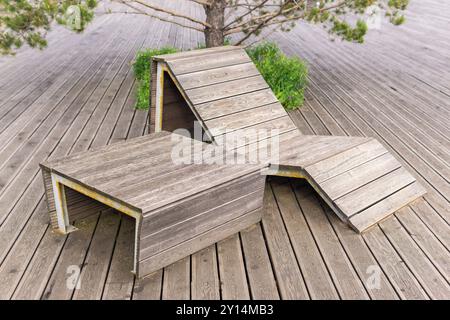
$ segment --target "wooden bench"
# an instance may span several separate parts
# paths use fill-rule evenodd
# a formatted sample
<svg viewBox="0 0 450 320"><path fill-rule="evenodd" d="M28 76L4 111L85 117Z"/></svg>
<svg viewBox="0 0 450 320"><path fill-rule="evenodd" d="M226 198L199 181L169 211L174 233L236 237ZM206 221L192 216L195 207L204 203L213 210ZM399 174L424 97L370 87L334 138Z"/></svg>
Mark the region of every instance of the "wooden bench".
<svg viewBox="0 0 450 320"><path fill-rule="evenodd" d="M219 146L226 141L225 134L242 131L241 135L246 135L249 142L258 143L259 136L254 131L276 132L280 137L280 149L278 162L272 164L267 174L304 178L308 181L336 214L358 232L362 232L425 193L425 189L402 166L386 148L373 138L317 136L301 136L296 127L244 50L235 46L223 47L185 52L154 57L152 67L152 96L149 114L149 133L164 130L172 131L175 122L177 128L183 127L192 132L195 120L202 127L208 140Z"/></svg>
<svg viewBox="0 0 450 320"><path fill-rule="evenodd" d="M236 47L221 47L155 57L152 66L152 104L150 110L149 135L41 164L52 227L63 235L74 230L70 209L79 202L93 201L121 212L135 219L134 272L139 278L212 244L261 220L265 178L268 174L306 179L336 214L358 232L362 232L425 193L424 189L379 142L372 138L358 137L302 136L242 48ZM175 150L180 150L180 136L167 133L183 127L186 134L196 132L196 122L209 144L191 139L185 138L181 150L198 150L193 153L203 159L198 163L190 155L177 160ZM241 157L253 159L266 144L268 139L274 152L255 161L245 161L241 164L229 163L227 159ZM229 134L245 138L237 144L228 145ZM222 156L225 161L212 162L211 150Z"/></svg>
<svg viewBox="0 0 450 320"><path fill-rule="evenodd" d="M70 224L70 212L67 205L84 195L135 219L136 223L135 232L134 272L139 278L146 275L229 236L261 220L265 177L260 173L261 165L241 165L178 163L173 161L172 152L177 144L168 132L161 132L104 147L100 149L66 157L50 162L41 164L52 225L55 231L64 234L77 230Z"/></svg>

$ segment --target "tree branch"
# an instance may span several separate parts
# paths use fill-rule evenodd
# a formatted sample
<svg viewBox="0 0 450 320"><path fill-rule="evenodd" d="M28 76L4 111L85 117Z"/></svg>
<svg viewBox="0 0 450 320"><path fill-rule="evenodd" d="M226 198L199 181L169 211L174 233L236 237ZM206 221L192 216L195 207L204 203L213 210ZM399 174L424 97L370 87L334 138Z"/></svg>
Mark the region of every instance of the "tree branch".
<svg viewBox="0 0 450 320"><path fill-rule="evenodd" d="M250 24L251 22L256 23L262 19L273 18L286 14L297 9L302 5L303 5L304 1L301 1L301 3L296 3L296 5L292 7L285 9L284 8L289 2L285 3L284 5L280 5L279 10L256 17L248 20L225 31L225 35L227 35L243 31L243 27Z"/></svg>
<svg viewBox="0 0 450 320"><path fill-rule="evenodd" d="M211 1L209 0L187 0L193 2L194 2L198 4L206 6L210 6L211 5Z"/></svg>
<svg viewBox="0 0 450 320"><path fill-rule="evenodd" d="M201 25L207 28L211 28L210 24L209 24L205 22L185 15L180 13L163 8L156 6L152 4L149 4L143 1L139 0L112 0L123 4L128 4L131 2L137 3L143 6L156 11L166 13L172 16L182 18Z"/></svg>
<svg viewBox="0 0 450 320"><path fill-rule="evenodd" d="M128 7L132 8L132 9L136 11L132 12L110 12L112 13L133 14L145 15L159 20L162 21L171 23L186 28L192 29L203 33L204 29L187 25L165 18L149 13L141 9L134 6L126 1L119 0L115 0L113 1L119 2L123 4Z"/></svg>
<svg viewBox="0 0 450 320"><path fill-rule="evenodd" d="M246 48L251 46L257 42L262 41L264 40L275 32L281 27L279 26L275 26L273 29L262 37L257 39L249 44L246 44L245 47Z"/></svg>
<svg viewBox="0 0 450 320"><path fill-rule="evenodd" d="M225 30L231 25L237 22L241 21L241 19L242 19L256 10L266 4L269 0L264 0L264 1L248 10L247 12L236 18L232 21L226 25L224 26L223 30Z"/></svg>
<svg viewBox="0 0 450 320"><path fill-rule="evenodd" d="M263 21L257 25L254 29L250 31L241 39L236 43L236 45L240 45L243 41L247 40L249 37L257 32L262 28L268 26L276 24L281 24L290 21L297 20L305 18L306 15L305 12L303 14L299 16L295 16L281 20L275 21L271 21L275 18L281 15L281 13L275 16L272 16ZM347 0L344 0L340 2L330 6L319 9L319 13L321 13L325 11L329 11L343 6L347 4ZM241 31L231 29L230 32L226 32L225 34L228 35L232 33L236 33Z"/></svg>
<svg viewBox="0 0 450 320"><path fill-rule="evenodd" d="M277 16L281 14L282 10L282 8L280 8L279 13L278 15L271 16L267 18L261 22L250 32L249 32L234 45L238 46L243 42L249 38L250 36L258 31L273 19Z"/></svg>

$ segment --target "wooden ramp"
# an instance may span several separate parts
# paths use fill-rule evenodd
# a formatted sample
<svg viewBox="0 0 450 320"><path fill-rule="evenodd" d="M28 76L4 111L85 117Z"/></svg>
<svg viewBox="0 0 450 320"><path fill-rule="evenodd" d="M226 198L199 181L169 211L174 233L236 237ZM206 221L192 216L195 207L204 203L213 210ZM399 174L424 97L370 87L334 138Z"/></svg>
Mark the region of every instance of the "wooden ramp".
<svg viewBox="0 0 450 320"><path fill-rule="evenodd" d="M271 163L266 174L306 178L335 213L358 232L362 232L425 193L424 189L378 141L372 138L320 136L310 136L300 135L296 127L243 48L230 46L165 55L154 57L152 68L152 95L149 122L150 132L183 128L193 131L194 121L200 123L207 139L218 145L224 143L225 134L240 131L247 139L246 144L257 143L261 136L254 132L267 130L280 136L279 159Z"/></svg>
<svg viewBox="0 0 450 320"><path fill-rule="evenodd" d="M361 232L390 215L408 203L423 195L426 190L402 166L377 140L372 138L320 136L301 136L296 133L290 133L280 138L280 159L278 164L272 164L269 168L267 174L303 178L307 179L323 199L340 218L351 225L356 231Z"/></svg>

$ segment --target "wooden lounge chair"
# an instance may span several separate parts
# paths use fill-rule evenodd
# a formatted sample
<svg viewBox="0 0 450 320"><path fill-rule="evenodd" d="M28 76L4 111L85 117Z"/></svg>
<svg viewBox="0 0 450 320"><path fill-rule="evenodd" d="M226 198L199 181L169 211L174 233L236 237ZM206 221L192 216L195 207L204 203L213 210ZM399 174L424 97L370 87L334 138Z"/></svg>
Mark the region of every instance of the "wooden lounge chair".
<svg viewBox="0 0 450 320"><path fill-rule="evenodd" d="M267 175L287 176L307 179L334 212L357 231L361 232L423 194L425 190L376 139L360 137L305 136L300 133L244 51L238 47L223 47L155 57L152 67L152 104L150 110L149 135L41 164L52 227L63 235L76 229L71 225L72 211L67 209L78 202L95 201L132 217L136 222L135 235L134 272L139 278L146 275L245 228L261 220L265 179ZM278 143L277 152L269 157L241 163L178 163L173 159L174 138L169 132L181 128L195 133L195 122L200 123L201 132L209 143L199 142L201 154L208 158L211 150L225 150L223 157L250 156L259 151L266 140L275 139ZM242 143L227 147L226 142L230 132L245 138ZM271 132L266 137L258 132Z"/></svg>
<svg viewBox="0 0 450 320"><path fill-rule="evenodd" d="M249 129L273 131L277 130L280 137L279 163L272 163L266 174L305 178L311 184L330 207L342 220L348 223L358 232L362 232L425 193L424 188L402 166L386 148L374 138L318 136L302 136L284 109L274 95L244 50L239 47L229 46L160 56L154 57L152 68L152 102L150 110L149 131L173 130L173 119L177 119L176 128L184 127L192 132L193 121L200 123L208 139L218 145L224 142L223 135L235 130L250 131Z"/></svg>

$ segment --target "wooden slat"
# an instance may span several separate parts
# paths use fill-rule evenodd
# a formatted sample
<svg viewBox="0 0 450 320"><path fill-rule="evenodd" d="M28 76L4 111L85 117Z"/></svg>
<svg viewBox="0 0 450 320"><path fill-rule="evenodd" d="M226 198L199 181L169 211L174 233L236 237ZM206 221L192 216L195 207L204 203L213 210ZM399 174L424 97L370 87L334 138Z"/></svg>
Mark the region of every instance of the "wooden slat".
<svg viewBox="0 0 450 320"><path fill-rule="evenodd" d="M41 214L45 213L45 205L42 200L35 209L37 214L32 216L29 221L19 239L15 240L8 256L6 252L2 252L2 264L0 267L0 280L2 284L0 288L0 298L4 300L6 299L10 299L23 273L26 269L28 265L23 264L24 260L30 261L43 236L48 228L49 227L38 218ZM2 232L5 236L12 233L8 228L2 228ZM7 247L3 244L9 244L5 239L0 248L6 251Z"/></svg>
<svg viewBox="0 0 450 320"><path fill-rule="evenodd" d="M315 153L311 150L311 152L304 155L298 155L301 160L302 167L306 167L312 164L316 163L334 155L355 147L366 141L366 138L354 137L328 137L328 140L335 140L334 143L330 144L328 148L318 148ZM314 141L311 141L311 149L316 147L314 144Z"/></svg>
<svg viewBox="0 0 450 320"><path fill-rule="evenodd" d="M241 112L250 109L273 103L278 102L273 92L269 89L264 89L255 91L231 97L196 105L196 109L200 116L206 121L215 118L232 114L237 112Z"/></svg>
<svg viewBox="0 0 450 320"><path fill-rule="evenodd" d="M279 207L289 235L307 286L311 299L329 300L330 299L338 299L339 297L332 280L322 259L319 249L318 249L313 236L308 229L307 223L298 204L294 193L289 183L278 184L272 183L273 188L277 203ZM295 230L305 230L300 234Z"/></svg>
<svg viewBox="0 0 450 320"><path fill-rule="evenodd" d="M326 216L317 199L317 197L312 191L310 187L299 184L295 189L298 201L304 215L321 253L341 299L368 299L369 297L364 287L344 249L343 249Z"/></svg>
<svg viewBox="0 0 450 320"><path fill-rule="evenodd" d="M282 299L307 299L309 296L300 270L294 253L289 243L289 238L287 235L271 189L269 186L266 186L264 199L265 203L264 209L265 211L262 222L263 228L267 238L267 244L280 294Z"/></svg>
<svg viewBox="0 0 450 320"><path fill-rule="evenodd" d="M197 58L202 57L206 55L227 52L237 50L241 50L241 48L237 46L224 46L220 47L208 48L197 50L193 50L180 52L169 54L155 56L154 59L160 61L173 61L181 59L196 57Z"/></svg>
<svg viewBox="0 0 450 320"><path fill-rule="evenodd" d="M236 139L234 147L239 151L241 147L255 145L255 142L263 142L262 136L267 139L275 139L276 136L280 136L280 140L286 133L296 133L297 129L288 115L268 121L246 128L239 129L235 131L226 132L222 135L219 136L215 135L214 140L219 146L224 144L231 137L239 138L241 139Z"/></svg>
<svg viewBox="0 0 450 320"><path fill-rule="evenodd" d="M260 224L256 224L241 232L241 236L242 244L249 284L251 296L252 299L261 300L266 300L279 299L278 291L275 279L267 250L262 233Z"/></svg>
<svg viewBox="0 0 450 320"><path fill-rule="evenodd" d="M163 269L160 269L144 278L136 280L135 286L133 292L133 300L157 300L161 299L163 278Z"/></svg>
<svg viewBox="0 0 450 320"><path fill-rule="evenodd" d="M212 245L196 253L191 256L191 266L192 280L191 287L192 299L197 300L216 300L220 299L220 290L218 274L217 258L215 245Z"/></svg>
<svg viewBox="0 0 450 320"><path fill-rule="evenodd" d="M123 215L121 221L120 229L117 238L111 262L102 297L102 300L129 300L131 297L134 284L134 276L129 270L133 270L134 248L135 224L135 220L130 217Z"/></svg>
<svg viewBox="0 0 450 320"><path fill-rule="evenodd" d="M233 65L246 63L250 62L250 59L246 53L242 50L232 50L232 51L202 56L201 64L199 64L199 57L191 57L166 62L173 74L178 76L183 74L195 72L228 66Z"/></svg>
<svg viewBox="0 0 450 320"><path fill-rule="evenodd" d="M79 153L58 159L47 164L43 162L43 165L48 165L53 168L76 174L76 170L87 166L88 165L92 166L101 161L104 165L107 161L127 159L127 157L132 156L139 152L144 152L149 145L153 145L156 149L160 146L166 146L170 144L167 138L169 134L168 132L161 132L154 135L151 138L147 136L121 142L120 143L102 147L91 151ZM98 169L99 167L93 167Z"/></svg>
<svg viewBox="0 0 450 320"><path fill-rule="evenodd" d="M293 166L303 168L311 164L316 163L334 155L345 151L361 144L365 138L334 137L332 136L303 136L299 135L297 136L293 136L290 140L280 143L280 164L287 166Z"/></svg>
<svg viewBox="0 0 450 320"><path fill-rule="evenodd" d="M397 219L390 219L379 224L392 244L396 249L412 271L416 275L417 279L433 300L434 299L449 299L450 295L450 285L433 265L424 252L420 250L414 240L410 238L406 230L401 225Z"/></svg>
<svg viewBox="0 0 450 320"><path fill-rule="evenodd" d="M385 154L381 156L354 168L342 174L336 176L321 183L320 185L323 191L333 200L334 200L354 190L400 167L401 165L391 154Z"/></svg>
<svg viewBox="0 0 450 320"><path fill-rule="evenodd" d="M140 248L140 258L143 259L149 257L180 243L182 243L218 226L241 216L248 212L252 211L261 206L262 192L261 188L249 194L220 206L212 207L211 202L207 208L196 217L188 220L177 220L174 225L169 225L159 229L156 233L148 235L145 231L141 231ZM168 238L167 234L172 234Z"/></svg>
<svg viewBox="0 0 450 320"><path fill-rule="evenodd" d="M205 232L170 249L171 253L169 254L164 251L150 258L146 259L141 262L139 267L142 274L147 274L151 270L155 270L159 266L166 265L183 257L185 257L187 252L193 253L199 250L231 235L234 234L236 229L244 229L260 221L261 219L262 210L258 209L249 213L245 214L218 227Z"/></svg>
<svg viewBox="0 0 450 320"><path fill-rule="evenodd" d="M226 300L245 300L250 298L248 285L247 283L246 274L241 247L239 235L235 234L228 238L217 243L218 257L222 298Z"/></svg>
<svg viewBox="0 0 450 320"><path fill-rule="evenodd" d="M414 177L409 174L405 169L400 168L352 192L340 198L335 201L336 205L349 217L354 215L371 206L377 202L394 193L398 190L410 184L415 181Z"/></svg>
<svg viewBox="0 0 450 320"><path fill-rule="evenodd" d="M93 234L98 221L99 214L97 214L76 223L75 226L79 228L79 232L69 234L68 238L63 248L62 254L59 258L56 266L51 276L42 296L43 299L54 300L61 300L70 299L73 293L73 289L68 288L66 284L67 272L69 266L77 266L81 269Z"/></svg>
<svg viewBox="0 0 450 320"><path fill-rule="evenodd" d="M207 189L211 187L213 182L216 185L227 182L233 179L238 178L248 173L258 171L247 166L236 165L232 167L228 166L211 166L217 170L205 170L204 166L193 169L198 174L190 175L184 181L185 184L193 187L186 190L185 185L177 183L169 183L168 176L152 181L157 183L161 181L166 181L167 185L161 184L161 188L151 190L148 192L136 192L134 187L130 190L126 190L127 194L130 194L134 197L128 201L131 203L136 203L137 207L141 207L144 212L149 212L157 208L167 204L172 203L178 199L190 196ZM144 183L136 186L136 188L144 187L144 191L148 186ZM173 174L170 178L175 180L180 178L177 174ZM111 192L114 196L119 197L119 192ZM184 174L186 171L180 171L176 173ZM162 194L166 194L164 198L159 197ZM202 175L198 172L202 172Z"/></svg>
<svg viewBox="0 0 450 320"><path fill-rule="evenodd" d="M262 77L261 75L258 75L243 79L233 80L223 83L215 84L203 87L187 90L186 93L187 96L193 105L201 104L212 101L226 98L234 96L268 88L268 85Z"/></svg>
<svg viewBox="0 0 450 320"><path fill-rule="evenodd" d="M189 257L184 258L169 266L164 269L164 279L163 284L162 299L167 300L190 300L190 255Z"/></svg>
<svg viewBox="0 0 450 320"><path fill-rule="evenodd" d="M390 282L385 270L384 271L360 234L356 233L343 222L329 209L325 208L328 217L339 239L350 258L360 278L363 279L363 283L370 297L374 300L396 300L400 298L394 287ZM372 277L376 274L377 278ZM369 229L366 233L370 233Z"/></svg>
<svg viewBox="0 0 450 320"><path fill-rule="evenodd" d="M45 287L45 283L41 281L42 278L47 279L51 272L48 267L54 265L56 258L52 253L56 251L58 253L63 245L65 239L61 237L55 237L52 233L51 228L48 228L45 235L38 248L24 276L15 291L12 299L24 300L31 299L38 299L40 298Z"/></svg>
<svg viewBox="0 0 450 320"><path fill-rule="evenodd" d="M219 186L210 189L198 194L187 200L173 203L170 206L164 207L152 213L152 219L143 219L141 230L147 235L151 235L157 233L163 229L183 221L193 219L206 211L206 208L210 208L212 199L214 199L216 207L222 206L232 202L242 197L246 197L262 187L263 178L257 172L251 176L246 176ZM245 190L246 186L249 189Z"/></svg>
<svg viewBox="0 0 450 320"><path fill-rule="evenodd" d="M340 174L383 154L387 152L381 144L375 140L370 140L370 141L348 150L309 166L306 169L315 180L319 183Z"/></svg>
<svg viewBox="0 0 450 320"><path fill-rule="evenodd" d="M218 118L206 121L207 128L212 132L214 136L219 135L227 131L231 131L236 130L243 128L247 128L282 117L286 115L284 110L282 106L278 103L274 103L269 105L260 107L253 109L236 113Z"/></svg>
<svg viewBox="0 0 450 320"><path fill-rule="evenodd" d="M378 226L376 226L363 235L364 239L368 244L375 256L380 266L386 273L397 292L402 299L417 300L429 299L428 296L397 252Z"/></svg>
<svg viewBox="0 0 450 320"><path fill-rule="evenodd" d="M426 192L422 186L416 182L415 182L402 189L397 191L381 201L351 217L349 220L353 227L359 230L364 230L385 218L394 212L421 196Z"/></svg>
<svg viewBox="0 0 450 320"><path fill-rule="evenodd" d="M77 300L96 299L100 299L102 294L103 288L109 269L109 258L111 257L114 245L111 239L114 238L118 230L120 220L120 216L116 213L110 212L104 212L101 216L92 241L86 261L81 271L80 276L82 280L80 289L75 291L73 298Z"/></svg>
<svg viewBox="0 0 450 320"><path fill-rule="evenodd" d="M242 64L229 66L224 67L185 74L176 77L178 81L185 91L187 90L199 87L208 86L218 83L223 83L234 80L238 79L251 77L260 74L253 63L250 62Z"/></svg>
<svg viewBox="0 0 450 320"><path fill-rule="evenodd" d="M413 239L421 248L430 259L435 267L436 267L448 283L450 279L450 253L447 249L431 231L427 229L427 227L415 213L411 208L417 206L417 203L424 202L423 198L418 200L400 209L396 215L396 217L408 233L414 235Z"/></svg>

